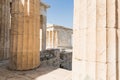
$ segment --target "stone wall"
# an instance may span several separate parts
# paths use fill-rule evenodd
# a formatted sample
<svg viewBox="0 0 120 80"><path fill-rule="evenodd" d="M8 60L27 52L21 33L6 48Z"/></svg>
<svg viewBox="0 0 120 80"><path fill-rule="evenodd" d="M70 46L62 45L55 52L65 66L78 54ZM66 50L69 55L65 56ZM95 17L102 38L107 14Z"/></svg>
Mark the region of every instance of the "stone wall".
<svg viewBox="0 0 120 80"><path fill-rule="evenodd" d="M61 51L58 49L48 49L50 50L41 51L40 59L41 65L42 66L52 66L56 68L60 68L59 67L64 69L71 70L72 68L72 52Z"/></svg>
<svg viewBox="0 0 120 80"><path fill-rule="evenodd" d="M72 52L69 52L63 51L61 52L60 53L60 61L61 59L60 64L60 68L63 68L68 70L72 70Z"/></svg>
<svg viewBox="0 0 120 80"><path fill-rule="evenodd" d="M58 49L48 49L50 50L41 51L40 56L41 66L47 66L45 65L49 66L52 66L58 68L60 64L60 50Z"/></svg>
<svg viewBox="0 0 120 80"><path fill-rule="evenodd" d="M63 48L61 47L66 48L72 48L72 29L71 29L62 28L58 29L58 45L56 45L60 48Z"/></svg>

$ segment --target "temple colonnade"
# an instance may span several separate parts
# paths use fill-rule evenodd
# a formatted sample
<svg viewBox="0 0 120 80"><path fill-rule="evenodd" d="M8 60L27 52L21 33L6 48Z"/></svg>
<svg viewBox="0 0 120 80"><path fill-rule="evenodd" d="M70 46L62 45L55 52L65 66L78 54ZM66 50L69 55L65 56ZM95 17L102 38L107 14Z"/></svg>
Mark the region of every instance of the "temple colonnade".
<svg viewBox="0 0 120 80"><path fill-rule="evenodd" d="M73 43L73 80L119 80L120 78L120 1L118 0L74 0L74 27L73 38L74 42Z"/></svg>

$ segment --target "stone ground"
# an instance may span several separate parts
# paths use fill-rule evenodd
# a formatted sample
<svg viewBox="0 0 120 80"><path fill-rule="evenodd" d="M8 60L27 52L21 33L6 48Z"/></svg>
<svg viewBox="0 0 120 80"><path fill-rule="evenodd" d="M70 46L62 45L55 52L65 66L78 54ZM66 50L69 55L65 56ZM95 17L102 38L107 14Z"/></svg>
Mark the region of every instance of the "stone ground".
<svg viewBox="0 0 120 80"><path fill-rule="evenodd" d="M47 79L52 80L71 80L71 71L66 70L59 68L55 68L51 66L41 66L38 68L33 70L25 71L12 71L7 68L7 65L8 61L2 61L4 62L0 62L0 80L49 80Z"/></svg>

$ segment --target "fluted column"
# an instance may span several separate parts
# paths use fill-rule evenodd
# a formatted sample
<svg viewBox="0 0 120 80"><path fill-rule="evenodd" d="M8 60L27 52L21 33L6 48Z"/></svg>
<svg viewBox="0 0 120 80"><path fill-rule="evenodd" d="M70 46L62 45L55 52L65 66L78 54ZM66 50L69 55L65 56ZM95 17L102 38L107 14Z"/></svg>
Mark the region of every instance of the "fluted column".
<svg viewBox="0 0 120 80"><path fill-rule="evenodd" d="M42 15L40 16L41 18L41 22L40 26L41 24L40 31L41 35L40 36L40 49L41 51L46 49L46 16Z"/></svg>
<svg viewBox="0 0 120 80"><path fill-rule="evenodd" d="M74 39L73 46L73 79L71 80L96 80L96 0L74 0L74 30L73 35Z"/></svg>
<svg viewBox="0 0 120 80"><path fill-rule="evenodd" d="M50 30L48 30L48 35L49 33L48 38L48 46L49 44L48 48L52 47L51 46L50 37L51 39L50 34Z"/></svg>
<svg viewBox="0 0 120 80"><path fill-rule="evenodd" d="M0 60L3 60L8 58L9 56L9 35L10 21L10 0L0 0Z"/></svg>
<svg viewBox="0 0 120 80"><path fill-rule="evenodd" d="M43 16L43 21L42 34L42 50L45 50L46 48L46 19L47 21L46 16Z"/></svg>
<svg viewBox="0 0 120 80"><path fill-rule="evenodd" d="M117 56L116 54L117 60L117 66L116 64L117 68L116 66L117 70L116 68L117 74L117 80L119 80L120 78L120 0L117 0L117 5L116 3L117 7L116 5L117 9L117 17L116 17L118 21L116 22L117 24L117 40L118 38L117 43Z"/></svg>
<svg viewBox="0 0 120 80"><path fill-rule="evenodd" d="M54 48L54 30L52 30L52 48Z"/></svg>
<svg viewBox="0 0 120 80"><path fill-rule="evenodd" d="M96 4L97 2L96 7L96 24L97 22L96 27L97 29L96 30L97 34L96 32L96 41L97 39L96 43L97 41L96 48L96 62L97 60L96 65L96 80L106 80L106 65L107 67L106 62L106 0L95 0L97 1Z"/></svg>
<svg viewBox="0 0 120 80"><path fill-rule="evenodd" d="M40 27L40 51L42 51L42 29Z"/></svg>
<svg viewBox="0 0 120 80"><path fill-rule="evenodd" d="M35 68L39 66L40 62L39 45L39 39L40 35L39 37L40 21L39 11L40 5L40 0L12 0L12 11L11 16L12 20L11 25L10 41L10 59L9 66L11 69L18 70L26 70Z"/></svg>
<svg viewBox="0 0 120 80"><path fill-rule="evenodd" d="M58 33L56 29L55 34L55 44L54 45L56 49L58 45Z"/></svg>
<svg viewBox="0 0 120 80"><path fill-rule="evenodd" d="M116 14L116 0L106 0L107 4L107 8L106 13L107 11L107 21L106 19L107 23L107 28L106 32L107 30L106 36L107 40L106 41L107 55L107 80L117 80L116 77L117 76L116 67L117 67L116 64L117 61L116 60L117 53L116 50L117 50L116 43L117 38L116 35L116 26L117 28L116 21L117 21L116 18L117 17Z"/></svg>

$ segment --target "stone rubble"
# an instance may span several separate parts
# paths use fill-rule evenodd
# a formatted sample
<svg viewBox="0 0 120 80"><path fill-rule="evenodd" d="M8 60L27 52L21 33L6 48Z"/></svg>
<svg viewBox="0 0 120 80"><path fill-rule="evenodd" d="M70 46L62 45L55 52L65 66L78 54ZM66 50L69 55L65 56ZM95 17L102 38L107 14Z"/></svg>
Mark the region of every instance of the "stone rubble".
<svg viewBox="0 0 120 80"><path fill-rule="evenodd" d="M54 67L59 68L59 67L64 69L71 70L72 70L72 52L62 51L61 51L58 49L48 49L50 50L41 51L41 55L40 53L41 56L40 57L41 65L53 66Z"/></svg>

